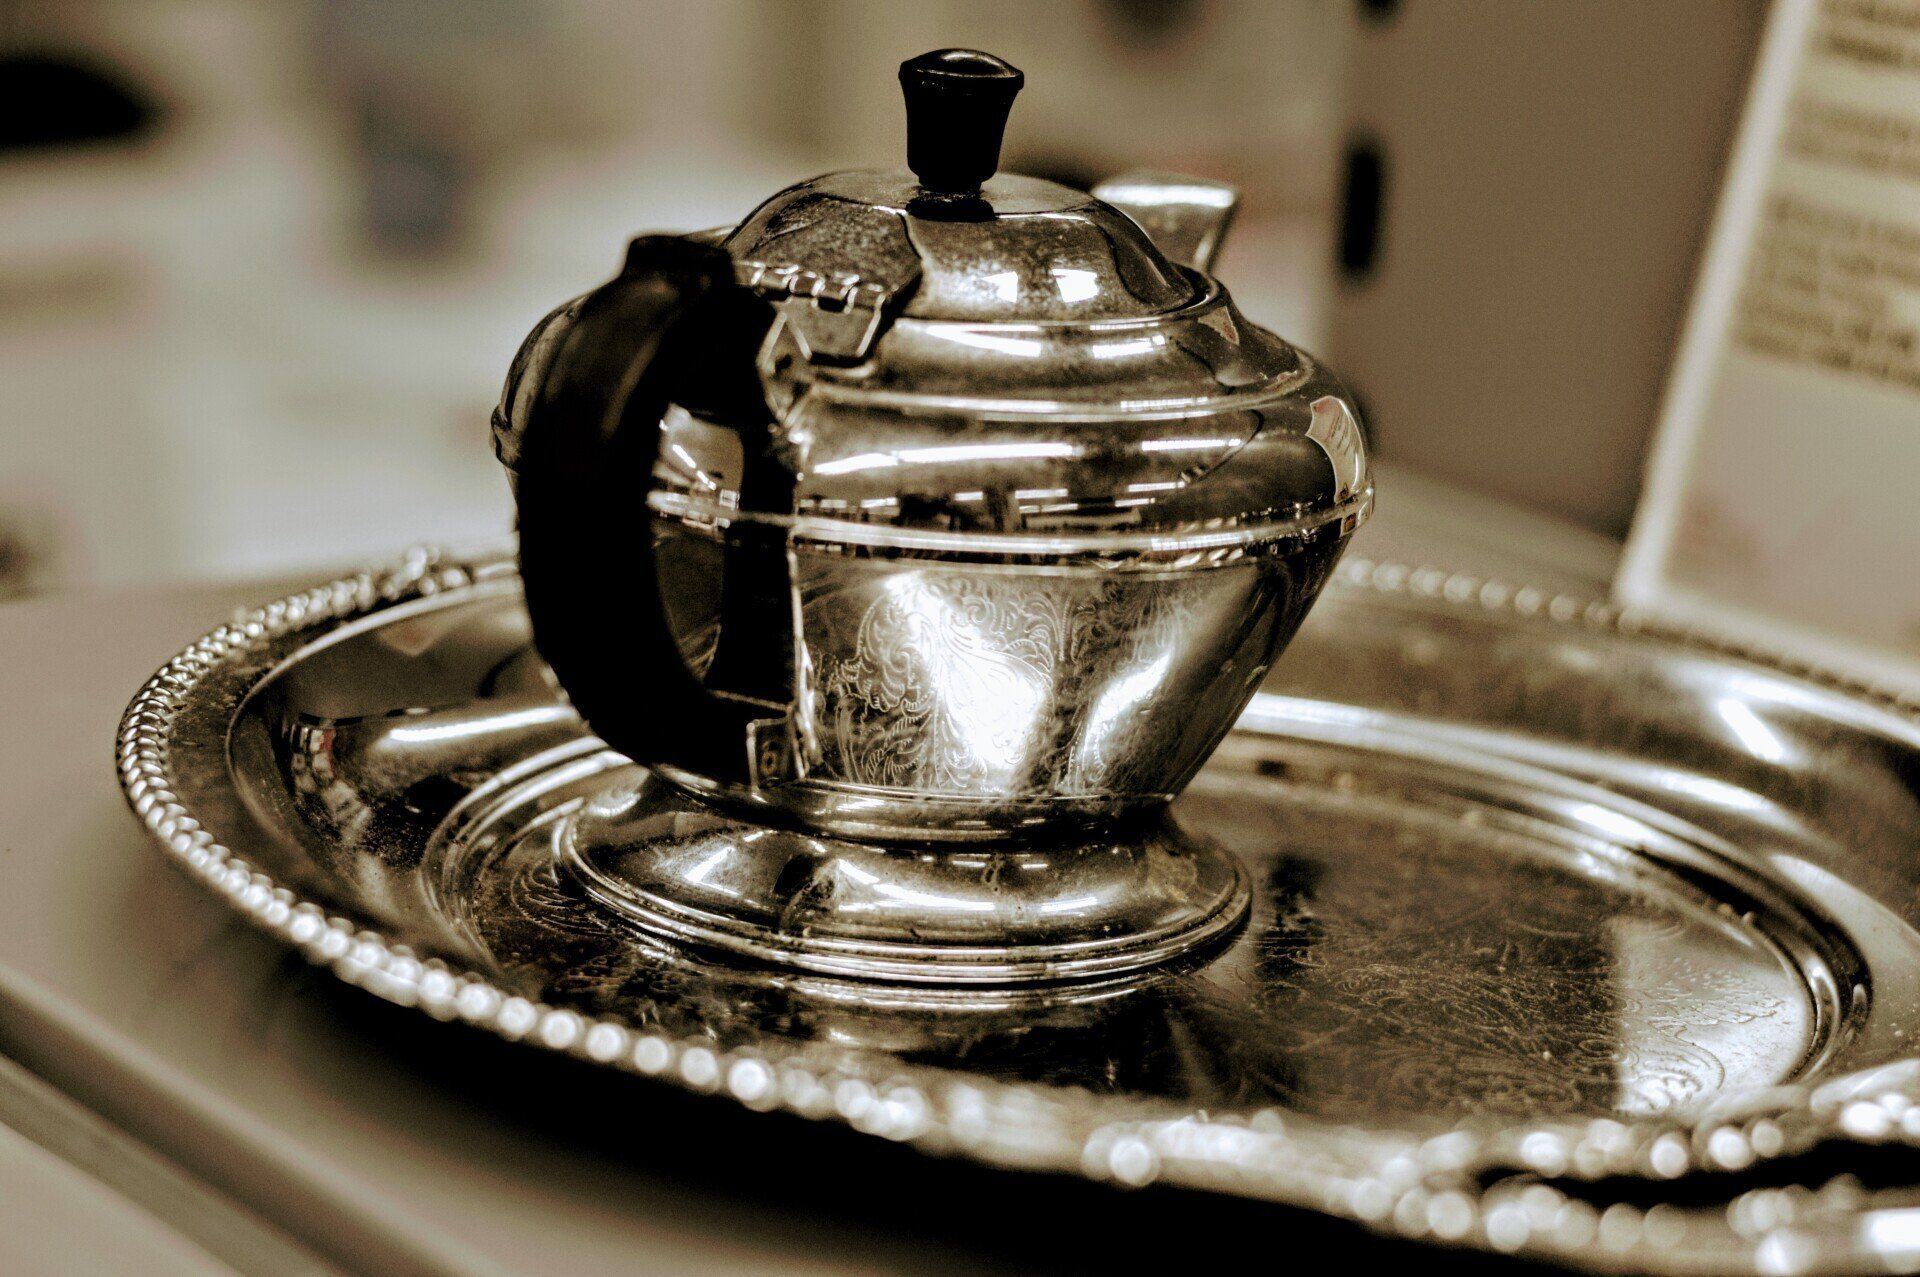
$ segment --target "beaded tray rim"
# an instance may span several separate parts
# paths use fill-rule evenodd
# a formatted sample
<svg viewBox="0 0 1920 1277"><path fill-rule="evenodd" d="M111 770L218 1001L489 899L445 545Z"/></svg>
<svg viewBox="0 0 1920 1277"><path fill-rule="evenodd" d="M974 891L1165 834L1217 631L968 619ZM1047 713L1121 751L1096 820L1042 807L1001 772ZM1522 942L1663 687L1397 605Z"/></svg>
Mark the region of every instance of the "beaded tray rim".
<svg viewBox="0 0 1920 1277"><path fill-rule="evenodd" d="M1577 1195L1578 1182L1623 1177L1666 1182L1694 1172L1739 1172L1763 1160L1800 1154L1829 1139L1920 1143L1920 1056L1848 1075L1739 1095L1692 1121L1470 1122L1433 1137L1386 1135L1274 1110L1228 1117L1066 1088L987 1080L876 1056L775 1043L726 1050L531 1001L502 989L479 973L419 955L372 926L297 895L211 836L177 794L174 729L209 678L241 657L304 632L311 636L422 598L517 579L512 555L416 549L391 566L370 568L243 612L187 647L152 676L129 703L118 732L117 769L129 806L170 857L248 919L348 983L441 1020L459 1020L507 1039L768 1110L845 1123L864 1133L999 1165L1080 1175L1132 1188L1154 1182L1266 1199L1347 1218L1377 1231L1621 1271L1694 1267L1703 1253L1730 1270L1758 1270L1799 1217L1863 1206L1844 1184L1837 1201L1732 1186L1724 1210L1615 1202L1602 1211ZM1663 622L1607 602L1433 568L1349 559L1336 574L1340 587L1505 618L1611 632L1761 666L1920 721L1920 699L1821 668Z"/></svg>

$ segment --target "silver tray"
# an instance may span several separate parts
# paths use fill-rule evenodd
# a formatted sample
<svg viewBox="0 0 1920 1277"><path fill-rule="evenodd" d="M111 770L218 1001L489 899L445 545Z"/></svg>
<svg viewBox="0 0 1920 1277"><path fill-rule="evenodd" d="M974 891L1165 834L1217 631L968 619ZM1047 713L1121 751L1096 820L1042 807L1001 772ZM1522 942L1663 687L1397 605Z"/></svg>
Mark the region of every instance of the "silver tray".
<svg viewBox="0 0 1920 1277"><path fill-rule="evenodd" d="M1022 990L914 990L761 970L661 945L623 926L552 869L551 833L561 813L635 767L586 734L530 648L511 558L421 553L238 616L167 664L130 704L119 739L119 769L132 806L166 849L232 905L350 983L439 1019L464 1021L528 1046L987 1162L1138 1186L1154 1181L1261 1198L1344 1217L1383 1232L1621 1271L1822 1271L1920 1264L1920 1193L1869 1144L1920 1144L1920 721L1898 699L1578 600L1426 570L1350 562L1234 734L1175 809L1187 829L1235 848L1256 883L1250 923L1213 956L1141 977Z"/></svg>

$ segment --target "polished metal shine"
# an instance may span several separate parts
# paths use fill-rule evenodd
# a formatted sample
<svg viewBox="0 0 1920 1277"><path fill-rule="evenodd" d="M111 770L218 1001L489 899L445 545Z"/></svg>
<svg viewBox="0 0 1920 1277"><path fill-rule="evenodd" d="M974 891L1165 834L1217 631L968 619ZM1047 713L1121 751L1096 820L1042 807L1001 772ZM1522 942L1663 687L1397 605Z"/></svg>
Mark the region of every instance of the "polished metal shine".
<svg viewBox="0 0 1920 1277"><path fill-rule="evenodd" d="M719 813L647 794L645 773L586 733L533 651L511 559L419 556L239 615L167 664L128 707L119 766L133 809L172 856L232 907L341 977L403 1005L605 1067L991 1162L1134 1185L1155 1181L1275 1200L1404 1236L1621 1272L1868 1272L1912 1266L1911 1193L1865 1145L1920 1146L1920 803L1920 709L1908 702L1589 602L1436 572L1352 563L1235 731L1172 809L1180 845L1203 839L1230 851L1254 889L1248 924L1180 960L1068 982L962 986L880 983L717 958L637 931L553 859L573 817L590 810L615 841L630 819L676 820L679 853L704 861L716 896L751 880ZM890 849L821 839L817 867L856 878ZM557 1127L603 1123L609 1115L561 1085L540 1092ZM1015 877L1040 870L1035 849L984 846L962 852ZM859 915L802 892L798 905L856 939ZM934 857L872 883L910 882ZM794 846L794 831L744 831Z"/></svg>
<svg viewBox="0 0 1920 1277"><path fill-rule="evenodd" d="M1169 820L1103 837L1011 849L885 846L740 821L683 797L650 774L596 793L553 834L560 862L588 895L676 940L823 974L915 984L1001 985L1025 980L1082 980L1152 966L1224 935L1242 919L1250 888L1238 858ZM882 987L872 991L881 1002L902 992Z"/></svg>
<svg viewBox="0 0 1920 1277"><path fill-rule="evenodd" d="M634 596L616 545L578 536L567 557L609 564L548 595L522 549L536 638L595 730L661 778L720 810L785 831L727 851L736 894L717 893L671 839L648 850L635 831L658 829L664 796L612 823L580 816L559 851L606 904L656 931L806 968L892 979L1053 979L1157 961L1238 921L1246 902L1228 859L1200 843L1180 855L1211 863L1180 898L1164 875L1132 908L1080 907L1113 891L1099 847L1130 839L1148 859L1164 851L1160 814L1216 748L1306 614L1373 499L1367 443L1349 397L1317 361L1243 317L1210 269L1237 203L1230 187L1169 174L1127 174L1088 192L991 169L1019 73L989 56L949 50L904 65L912 170L835 172L779 191L737 225L674 244L637 240L621 277L544 319L514 362L495 421L495 448L517 482L525 547L557 516L529 513L528 458L575 423L548 407L563 384L624 430L641 415L643 471L607 479L604 467L578 463L580 502L638 503L651 510L650 570L678 658L696 679L668 728L639 690L660 683L658 652L572 660L560 645L614 622L589 595ZM620 325L622 299L652 298L674 278L670 264L723 252L727 284L763 298L768 317L756 351L726 366L765 403L765 423L742 419L739 395L696 384L632 408L607 383L653 384L616 358L587 382L582 347L643 346L671 322ZM856 948L816 911L789 907L793 857L808 838L918 847L1020 840L1053 850L1048 869L981 899L973 862L934 855L867 856L870 892L836 879L847 901L892 892ZM958 941L949 924L961 898L995 921Z"/></svg>

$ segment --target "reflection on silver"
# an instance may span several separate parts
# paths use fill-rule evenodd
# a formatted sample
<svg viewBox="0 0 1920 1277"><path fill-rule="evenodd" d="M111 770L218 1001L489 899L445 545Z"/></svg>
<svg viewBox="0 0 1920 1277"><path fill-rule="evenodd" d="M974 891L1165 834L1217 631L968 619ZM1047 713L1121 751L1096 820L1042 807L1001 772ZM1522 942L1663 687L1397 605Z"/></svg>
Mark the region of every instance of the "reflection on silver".
<svg viewBox="0 0 1920 1277"><path fill-rule="evenodd" d="M1791 761L1781 739L1762 719L1755 709L1737 695L1720 697L1715 703L1715 711L1741 745L1756 757L1770 763L1785 764Z"/></svg>
<svg viewBox="0 0 1920 1277"><path fill-rule="evenodd" d="M1335 501L1346 501L1363 491L1368 483L1368 470L1363 435L1357 418L1345 401L1335 396L1327 395L1314 400L1311 405L1312 423L1306 433L1325 453L1334 473Z"/></svg>
<svg viewBox="0 0 1920 1277"><path fill-rule="evenodd" d="M1238 853L1256 887L1247 927L1204 961L1063 987L920 989L746 968L637 935L552 872L555 827L593 796L641 778L579 729L526 713L540 686L507 562L419 557L402 570L352 577L236 619L171 661L129 706L118 756L130 803L170 854L228 903L345 979L433 1016L476 1024L535 1048L988 1161L1136 1184L1158 1181L1274 1199L1396 1233L1572 1264L1638 1271L1850 1271L1900 1260L1910 1195L1835 1179L1862 1142L1920 1145L1920 867L1912 853L1920 727L1909 705L1586 602L1429 572L1354 564L1236 732L1175 810L1185 827ZM1715 703L1735 695L1794 758L1822 761L1782 772L1730 732ZM379 729L432 715L503 728L395 744ZM1767 1162L1788 1188L1757 1186L1737 1173ZM1713 1170L1670 1201L1663 1184ZM301 799L323 772L328 803ZM355 731L378 747L337 749Z"/></svg>
<svg viewBox="0 0 1920 1277"><path fill-rule="evenodd" d="M1147 755L1139 742L1157 726L1199 711L1155 698L1173 690L1204 697L1204 671L1221 671L1229 679L1248 658L1207 638L1241 618L1252 636L1264 636L1277 601L1255 569L1133 585L1116 577L1057 578L1043 591L1014 575L901 565L885 572L837 573L834 587L810 597L803 628L817 681L808 724L819 748L804 763L807 773L893 794L920 792L954 798L1032 793L1162 803L1200 760ZM1222 694L1232 712L1257 682L1265 663L1255 654L1258 671L1248 670ZM1164 773L1170 783L1163 789L1148 787Z"/></svg>
<svg viewBox="0 0 1920 1277"><path fill-rule="evenodd" d="M1246 875L1235 856L1168 821L1068 846L963 850L890 848L729 820L648 775L593 794L553 827L553 854L562 874L619 915L673 940L806 971L914 986L986 986L992 999L1018 982L1105 979L1154 966L1221 938L1245 917L1250 896Z"/></svg>
<svg viewBox="0 0 1920 1277"><path fill-rule="evenodd" d="M971 461L1002 461L1028 459L1072 459L1079 454L1072 443L1052 441L1008 441L988 444L959 444L899 449L891 452L864 453L819 464L813 472L822 475L853 474L905 465L917 465Z"/></svg>
<svg viewBox="0 0 1920 1277"><path fill-rule="evenodd" d="M800 605L794 644L802 687L792 711L791 774L755 789L729 788L666 766L660 772L700 793L725 795L738 807L799 814L809 827L834 835L959 843L1083 817L1087 824L1141 817L1169 802L1204 760L1312 605L1345 539L1306 540L1283 555L1157 571L1084 569L799 553L790 558ZM662 557L685 583L676 617L689 655L697 662L721 624L714 592L693 583L718 579L725 550L710 530L684 523L662 527Z"/></svg>

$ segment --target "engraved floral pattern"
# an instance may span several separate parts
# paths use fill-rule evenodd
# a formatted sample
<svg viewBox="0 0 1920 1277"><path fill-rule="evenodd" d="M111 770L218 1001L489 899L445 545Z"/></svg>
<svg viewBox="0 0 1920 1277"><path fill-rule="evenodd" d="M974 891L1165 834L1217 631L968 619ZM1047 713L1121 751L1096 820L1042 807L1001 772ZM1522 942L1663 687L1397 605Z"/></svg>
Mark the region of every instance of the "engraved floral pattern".
<svg viewBox="0 0 1920 1277"><path fill-rule="evenodd" d="M1019 576L932 569L894 574L867 607L845 655L824 653L812 711L822 730L822 757L827 773L850 783L948 794L1097 793L1119 781L1138 758L1147 724L1146 703L1165 679L1181 644L1194 638L1196 584L1176 579L1057 578L1043 591Z"/></svg>

